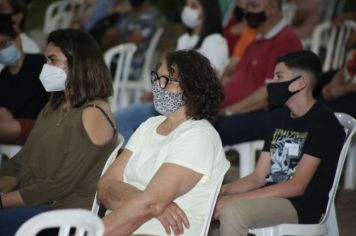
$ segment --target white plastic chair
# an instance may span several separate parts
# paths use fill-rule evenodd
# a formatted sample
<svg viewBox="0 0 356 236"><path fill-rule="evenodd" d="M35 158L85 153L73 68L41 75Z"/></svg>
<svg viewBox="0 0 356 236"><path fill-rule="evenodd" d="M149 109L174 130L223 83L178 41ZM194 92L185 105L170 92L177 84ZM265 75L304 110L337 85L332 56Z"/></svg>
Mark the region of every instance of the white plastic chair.
<svg viewBox="0 0 356 236"><path fill-rule="evenodd" d="M111 48L107 51L106 51L104 55L104 59L106 64L109 69L111 68L111 64L114 58L119 55L118 59L117 59L115 72L113 78L113 96L109 98L109 103L112 110L115 111L119 108L123 108L129 104L128 90L127 86L130 72L131 64L133 55L137 49L136 45L132 43L127 43L125 44L121 44Z"/></svg>
<svg viewBox="0 0 356 236"><path fill-rule="evenodd" d="M47 8L45 14L45 16L43 28L43 33L48 34L54 30L61 28L67 28L70 26L73 15L74 14L72 4L74 7L75 0L61 0L51 3Z"/></svg>
<svg viewBox="0 0 356 236"><path fill-rule="evenodd" d="M342 13L345 2L345 0L321 0L320 7L321 7L321 11L320 22L330 21L336 16L341 14L339 13Z"/></svg>
<svg viewBox="0 0 356 236"><path fill-rule="evenodd" d="M163 28L159 28L155 33L151 40L149 45L145 53L144 63L142 69L140 77L138 80L128 80L125 86L128 93L129 91L130 93L131 94L127 94L128 98L129 99L127 104L124 105L128 105L131 103L135 103L140 101L140 97L143 91L151 90L150 73L154 62L156 57L155 58L155 54L157 51L157 47L161 37L164 31Z"/></svg>
<svg viewBox="0 0 356 236"><path fill-rule="evenodd" d="M345 60L346 52L346 43L350 36L352 32L356 30L356 21L345 21L342 25L336 26L332 25L331 22L324 22L318 25L315 29L312 36L312 41L311 50L315 53L323 58L323 72L326 72L330 70L336 70L342 67Z"/></svg>
<svg viewBox="0 0 356 236"><path fill-rule="evenodd" d="M66 209L64 210L54 210L42 213L31 218L22 225L18 230L14 236L33 236L45 229L54 228L59 228L58 236L65 236L70 235L71 229L75 228L75 236L100 236L104 235L104 225L98 216L87 210L81 209Z"/></svg>
<svg viewBox="0 0 356 236"><path fill-rule="evenodd" d="M344 189L349 190L355 190L356 180L356 137L354 137L351 142L351 145L349 150L348 155L347 161L344 174Z"/></svg>
<svg viewBox="0 0 356 236"><path fill-rule="evenodd" d="M124 137L120 134L119 133L119 138L120 142L110 155L107 160L102 171L101 176L105 173L110 166L115 160L117 156L119 150L122 146L124 142ZM97 199L97 193L95 193L95 196L91 211L93 213L97 215L98 215L99 210L100 206L100 204Z"/></svg>
<svg viewBox="0 0 356 236"><path fill-rule="evenodd" d="M231 149L236 150L239 154L239 164L240 162L239 171L239 177L241 178L250 174L254 171L255 165L255 158L256 152L257 150L261 150L263 147L264 141L262 140L257 140L255 141L247 142L238 144L231 146L227 146L225 147L225 151Z"/></svg>
<svg viewBox="0 0 356 236"><path fill-rule="evenodd" d="M340 154L338 163L332 187L329 193L329 198L326 211L321 220L318 224L281 224L276 226L256 229L250 230L250 233L254 234L257 236L272 236L293 235L297 236L302 235L311 235L315 236L320 235L339 236L339 233L337 221L334 201L342 171L343 167L345 161L352 137L356 130L356 120L350 116L346 114L342 113L334 113L344 128L346 132L347 136Z"/></svg>
<svg viewBox="0 0 356 236"><path fill-rule="evenodd" d="M0 166L1 168L2 160L2 154L6 155L9 158L11 158L21 150L22 146L16 145L7 145L3 144L1 145L0 146Z"/></svg>
<svg viewBox="0 0 356 236"><path fill-rule="evenodd" d="M138 95L139 97L141 91L145 89L146 90L152 89L151 88L150 75L153 64L155 60L155 53L157 52L157 48L162 35L164 31L163 28L160 27L155 33L151 40L148 48L145 54L145 58L142 71L140 80L141 86L138 86L138 91L136 92L139 92L135 99L138 101ZM133 82L135 81L131 81L129 82Z"/></svg>
<svg viewBox="0 0 356 236"><path fill-rule="evenodd" d="M199 236L207 236L208 234L212 216L215 206L218 196L220 192L221 187L224 177L225 173L227 172L228 168L227 168L224 173L217 182L215 187L210 196L209 201L208 208L206 213L206 217L205 217L201 235Z"/></svg>

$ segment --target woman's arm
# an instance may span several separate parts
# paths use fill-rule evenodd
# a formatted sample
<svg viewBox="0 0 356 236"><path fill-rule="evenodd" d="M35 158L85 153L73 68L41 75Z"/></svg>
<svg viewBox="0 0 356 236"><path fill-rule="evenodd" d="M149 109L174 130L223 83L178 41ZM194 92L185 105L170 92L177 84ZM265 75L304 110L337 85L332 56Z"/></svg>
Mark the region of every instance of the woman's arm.
<svg viewBox="0 0 356 236"><path fill-rule="evenodd" d="M114 210L120 207L122 203L142 192L136 188L131 185L127 184L123 182L123 173L128 161L133 153L129 149L124 149L115 162L111 165L107 171L101 178L98 184L98 198L100 202L102 202L107 209Z"/></svg>
<svg viewBox="0 0 356 236"><path fill-rule="evenodd" d="M12 176L4 176L0 177L0 192L8 192L15 188L16 186L16 178Z"/></svg>
<svg viewBox="0 0 356 236"><path fill-rule="evenodd" d="M154 217L159 217L173 200L186 193L196 185L202 177L202 174L196 172L190 169L174 164L166 163L161 166L145 190L129 199L117 209L103 219L105 226L107 235L127 235L135 231L140 225Z"/></svg>

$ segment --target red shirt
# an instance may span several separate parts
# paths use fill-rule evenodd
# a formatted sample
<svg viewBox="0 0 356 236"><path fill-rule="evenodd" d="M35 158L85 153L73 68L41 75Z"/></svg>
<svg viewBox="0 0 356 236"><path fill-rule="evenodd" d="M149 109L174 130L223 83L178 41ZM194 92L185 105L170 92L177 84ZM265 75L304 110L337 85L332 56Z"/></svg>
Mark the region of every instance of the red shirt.
<svg viewBox="0 0 356 236"><path fill-rule="evenodd" d="M225 86L225 99L223 105L225 107L240 101L248 96L264 84L266 79L272 79L275 65L275 60L279 57L291 52L302 50L303 48L302 44L299 38L290 26L287 25L278 33L271 38L259 38L252 42L246 49L240 61L237 65L230 79Z"/></svg>
<svg viewBox="0 0 356 236"><path fill-rule="evenodd" d="M235 34L231 32L231 28L236 24L240 24L236 22L234 18L233 17L225 27L223 31L223 34L226 40L227 40L229 51L229 56L231 56L233 52L233 50L236 44L240 38L241 34Z"/></svg>

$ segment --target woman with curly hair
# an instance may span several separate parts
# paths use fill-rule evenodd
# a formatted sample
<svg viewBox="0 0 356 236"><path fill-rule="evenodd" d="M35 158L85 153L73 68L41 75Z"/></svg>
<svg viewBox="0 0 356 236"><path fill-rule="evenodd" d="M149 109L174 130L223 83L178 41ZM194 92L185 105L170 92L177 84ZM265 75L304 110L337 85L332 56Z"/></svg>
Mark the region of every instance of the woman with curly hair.
<svg viewBox="0 0 356 236"><path fill-rule="evenodd" d="M219 106L223 98L223 92L215 73L208 60L195 50L179 51L168 53L157 71L152 72L152 91L154 95L154 106L161 116L152 117L142 124L131 137L126 147L99 182L98 189L98 195L103 204L113 212L103 218L106 229L106 235L122 235L139 234L162 235L173 233L177 235L200 235L210 194L221 176L226 172L230 165L225 156L221 141L217 133L209 122L215 119L219 111Z"/></svg>

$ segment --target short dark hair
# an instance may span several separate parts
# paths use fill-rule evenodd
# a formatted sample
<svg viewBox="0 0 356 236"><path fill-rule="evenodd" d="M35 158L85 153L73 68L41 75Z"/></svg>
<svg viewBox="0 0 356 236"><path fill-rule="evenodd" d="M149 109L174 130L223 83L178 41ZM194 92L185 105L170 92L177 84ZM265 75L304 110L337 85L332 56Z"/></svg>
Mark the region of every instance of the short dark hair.
<svg viewBox="0 0 356 236"><path fill-rule="evenodd" d="M194 50L181 50L173 52L166 53L165 60L170 76L178 76L180 85L183 92L183 98L187 108L187 115L192 117L194 120L206 119L212 122L215 120L219 112L221 104L224 98L223 90L214 70L211 65L209 60L205 56Z"/></svg>
<svg viewBox="0 0 356 236"><path fill-rule="evenodd" d="M301 50L303 51L298 51L290 53L287 54L276 59L276 64L280 63L284 63L290 70L301 70L309 74L309 75L311 79L311 88L314 88L317 83L320 79L322 74L322 68L320 59L316 54L311 51L305 50Z"/></svg>
<svg viewBox="0 0 356 236"><path fill-rule="evenodd" d="M72 29L60 29L50 33L48 37L47 44L52 43L60 49L67 59L68 67L68 73L66 87L68 91L68 97L72 107L79 107L85 103L99 98L106 99L111 96L113 91L111 75L104 61L101 49L100 48L94 38L84 31ZM63 92L55 92L51 97L50 103L55 109L62 101L63 103L64 96Z"/></svg>
<svg viewBox="0 0 356 236"><path fill-rule="evenodd" d="M14 28L13 29L12 23L10 18L3 18L5 19L1 19L0 24L0 35L3 35L11 37L12 39L16 39L17 35L18 35Z"/></svg>
<svg viewBox="0 0 356 236"><path fill-rule="evenodd" d="M198 42L197 43L194 48L196 49L201 47L202 44L205 38L211 34L217 33L222 34L223 30L222 25L222 18L220 8L220 4L219 6L218 0L198 0L201 5L202 5L203 13L203 17L201 33L200 33Z"/></svg>

